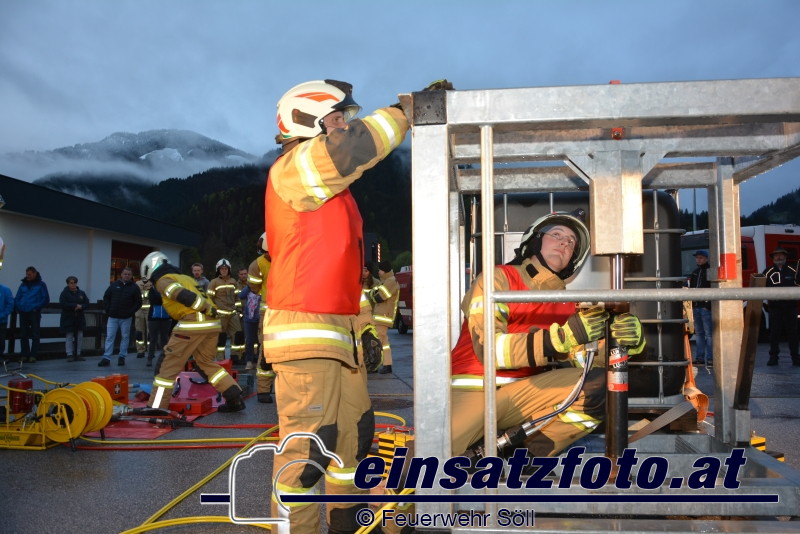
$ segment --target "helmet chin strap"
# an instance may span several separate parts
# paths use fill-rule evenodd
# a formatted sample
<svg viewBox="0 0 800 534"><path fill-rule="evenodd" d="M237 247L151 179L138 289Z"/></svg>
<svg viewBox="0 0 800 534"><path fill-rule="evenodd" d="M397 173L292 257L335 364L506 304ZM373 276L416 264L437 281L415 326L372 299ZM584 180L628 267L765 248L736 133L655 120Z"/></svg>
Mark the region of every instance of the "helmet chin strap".
<svg viewBox="0 0 800 534"><path fill-rule="evenodd" d="M560 276L560 273L552 269L549 265L545 260L541 254L541 252L536 252L535 256L539 261L541 265L557 276Z"/></svg>
<svg viewBox="0 0 800 534"><path fill-rule="evenodd" d="M556 271L550 267L541 254L541 250L534 255L544 267L557 276L563 280L569 278L575 271L574 262L576 253L574 251L568 263L564 268L559 271Z"/></svg>

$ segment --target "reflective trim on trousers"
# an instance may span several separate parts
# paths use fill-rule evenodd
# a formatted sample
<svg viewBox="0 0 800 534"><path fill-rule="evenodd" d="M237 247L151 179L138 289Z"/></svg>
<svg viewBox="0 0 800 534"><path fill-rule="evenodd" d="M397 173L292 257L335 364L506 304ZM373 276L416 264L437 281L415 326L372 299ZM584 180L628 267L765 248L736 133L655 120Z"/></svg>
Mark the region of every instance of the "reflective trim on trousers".
<svg viewBox="0 0 800 534"><path fill-rule="evenodd" d="M570 410L569 409L558 415L558 416L561 421L575 426L582 430L593 431L599 425L600 421L584 413ZM560 405L555 405L553 409L559 409Z"/></svg>
<svg viewBox="0 0 800 534"><path fill-rule="evenodd" d="M316 485L310 488L303 488L301 487L297 488L276 482L272 494L272 501L278 502L277 497L284 495L317 495L319 492ZM308 506L314 503L291 503L283 502L283 505L292 508L298 508L304 506Z"/></svg>
<svg viewBox="0 0 800 534"><path fill-rule="evenodd" d="M458 389L471 389L469 390L483 389L484 382L483 377L479 377L475 375L454 375L451 379L451 387ZM520 379L516 377L508 377L496 376L495 383L497 387L512 383Z"/></svg>
<svg viewBox="0 0 800 534"><path fill-rule="evenodd" d="M174 388L174 381L161 378L157 376L153 380L154 392L153 401L152 406L160 406L165 394L170 391Z"/></svg>
<svg viewBox="0 0 800 534"><path fill-rule="evenodd" d="M221 380L228 374L226 370L223 368L221 368L209 378L209 383L213 385L215 385Z"/></svg>
<svg viewBox="0 0 800 534"><path fill-rule="evenodd" d="M325 474L326 482L332 483L343 486L354 486L355 474L355 468L340 468L331 466L327 469Z"/></svg>

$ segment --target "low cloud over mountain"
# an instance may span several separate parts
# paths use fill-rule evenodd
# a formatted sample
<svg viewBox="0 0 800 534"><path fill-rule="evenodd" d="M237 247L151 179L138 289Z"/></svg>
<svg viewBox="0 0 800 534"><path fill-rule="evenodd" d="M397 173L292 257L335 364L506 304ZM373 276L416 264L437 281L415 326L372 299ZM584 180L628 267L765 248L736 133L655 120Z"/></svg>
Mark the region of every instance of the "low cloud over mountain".
<svg viewBox="0 0 800 534"><path fill-rule="evenodd" d="M98 142L81 144L48 151L29 151L5 154L0 154L0 173L24 180L33 181L52 175L61 175L132 176L155 183L173 177L186 177L214 167L234 167L257 162L260 158L191 131L166 129L141 132L137 134L117 132Z"/></svg>

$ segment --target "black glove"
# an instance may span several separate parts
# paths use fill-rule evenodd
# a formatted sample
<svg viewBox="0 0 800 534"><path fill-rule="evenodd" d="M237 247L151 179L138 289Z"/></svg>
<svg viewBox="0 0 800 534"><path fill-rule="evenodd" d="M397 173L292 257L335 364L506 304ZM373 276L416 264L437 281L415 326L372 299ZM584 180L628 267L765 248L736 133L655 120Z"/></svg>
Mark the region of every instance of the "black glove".
<svg viewBox="0 0 800 534"><path fill-rule="evenodd" d="M453 84L446 79L441 79L430 83L429 85L425 87L422 91L443 90L454 90Z"/></svg>
<svg viewBox="0 0 800 534"><path fill-rule="evenodd" d="M363 352L363 356L367 372L372 373L376 372L381 366L383 362L382 351L382 345L375 333L374 327L368 325L362 332L361 337L361 341Z"/></svg>
<svg viewBox="0 0 800 534"><path fill-rule="evenodd" d="M211 308L206 311L206 315L213 318L217 318L219 316L219 312L217 308L212 306Z"/></svg>
<svg viewBox="0 0 800 534"><path fill-rule="evenodd" d="M421 90L422 92L426 91L443 90L454 90L453 84L446 79L441 79L430 83L426 87ZM398 102L389 107L394 107L403 110L402 104Z"/></svg>

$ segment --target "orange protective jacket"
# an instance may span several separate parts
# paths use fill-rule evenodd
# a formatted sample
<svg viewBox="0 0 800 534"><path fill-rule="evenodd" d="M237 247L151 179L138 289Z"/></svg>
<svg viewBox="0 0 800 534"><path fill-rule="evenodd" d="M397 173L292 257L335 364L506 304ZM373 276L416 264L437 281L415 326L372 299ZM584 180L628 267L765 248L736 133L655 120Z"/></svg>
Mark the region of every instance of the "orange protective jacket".
<svg viewBox="0 0 800 534"><path fill-rule="evenodd" d="M549 335L548 329L553 322L562 323L575 311L575 303L529 303L496 303L494 312L495 318L495 333L496 385L501 386L519 379L544 371L549 358L545 355L543 335ZM483 347L486 341L483 325L484 303L482 278L478 278L462 302L465 319L459 339L451 354L451 386L460 389L483 389L484 362ZM494 291L565 289L563 281L540 265L537 258L525 260L521 266L497 266L494 271Z"/></svg>
<svg viewBox="0 0 800 534"><path fill-rule="evenodd" d="M362 219L348 187L401 143L410 125L401 109L382 108L363 118L350 121L347 126L299 143L277 159L270 169L265 198L265 224L272 262L267 288L267 310L264 327L264 347L266 360L273 363L308 358L334 358L354 366L354 317L359 313L363 259Z"/></svg>

